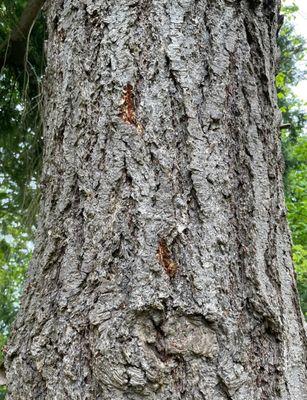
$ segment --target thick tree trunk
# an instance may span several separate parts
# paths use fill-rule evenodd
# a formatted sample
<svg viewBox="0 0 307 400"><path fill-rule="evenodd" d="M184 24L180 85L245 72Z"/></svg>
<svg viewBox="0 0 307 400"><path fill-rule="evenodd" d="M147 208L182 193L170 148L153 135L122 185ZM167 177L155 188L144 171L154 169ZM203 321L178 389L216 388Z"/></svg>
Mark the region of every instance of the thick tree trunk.
<svg viewBox="0 0 307 400"><path fill-rule="evenodd" d="M20 311L12 334L7 360L10 399L88 399L113 400L166 399L301 400L306 398L305 335L294 279L282 185L282 161L279 139L280 115L277 108L274 78L277 54L276 37L279 1L261 0L97 0L57 1L47 4L49 37L47 48L48 66L45 87L45 147L41 213L34 256Z"/></svg>

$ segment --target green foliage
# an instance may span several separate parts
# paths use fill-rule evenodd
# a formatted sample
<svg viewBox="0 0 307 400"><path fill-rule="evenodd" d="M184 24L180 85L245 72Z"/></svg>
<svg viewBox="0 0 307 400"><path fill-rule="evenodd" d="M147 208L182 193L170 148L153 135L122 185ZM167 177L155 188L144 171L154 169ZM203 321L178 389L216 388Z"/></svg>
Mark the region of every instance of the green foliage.
<svg viewBox="0 0 307 400"><path fill-rule="evenodd" d="M0 175L2 187L9 192L10 202L5 211L15 214L26 215L30 226L34 221L35 212L33 206L37 197L34 190L40 169L42 149L40 111L40 95L41 81L44 65L43 51L44 27L44 22L41 16L34 26L31 33L25 65L21 68L5 64L1 71L0 78L0 152L1 160ZM5 43L11 31L16 25L26 1L22 0L3 0L0 6L1 21L0 26L0 43Z"/></svg>
<svg viewBox="0 0 307 400"><path fill-rule="evenodd" d="M290 133L287 140L294 142L301 133L304 127L306 120L306 116L304 110L304 104L293 92L293 87L306 76L306 71L298 69L297 65L305 57L305 43L303 38L295 33L293 22L292 23L294 16L298 9L296 5L285 7L283 7L282 12L285 16L285 21L280 31L278 39L278 43L281 50L281 54L279 72L276 78L276 83L279 106L283 116L283 122L291 124Z"/></svg>
<svg viewBox="0 0 307 400"><path fill-rule="evenodd" d="M29 235L22 222L19 210L14 214L10 208L10 202L13 192L8 185L6 181L0 178L1 187L0 190L0 280L0 365L2 365L4 356L3 349L6 343L10 327L15 317L18 307L20 294L23 281L28 265L31 256L32 246ZM0 400L5 398L5 387L0 387Z"/></svg>
<svg viewBox="0 0 307 400"><path fill-rule="evenodd" d="M303 313L307 318L307 137L303 136L297 139L296 144L288 144L288 156L291 162L291 168L288 169L287 184L288 188L287 195L288 219L292 233L293 244L293 259L297 275L298 288L300 295Z"/></svg>
<svg viewBox="0 0 307 400"><path fill-rule="evenodd" d="M39 176L42 150L40 111L40 95L41 79L44 67L43 44L45 28L43 18L39 17L32 29L24 66L20 67L4 64L0 74L0 175L0 215L1 219L0 233L0 342L2 341L1 336L5 337L16 312L21 284L30 256L30 242L35 221L38 200L39 196L36 183ZM7 42L11 32L17 24L27 0L2 0L0 4L0 44ZM1 52L6 51L7 47L1 47Z"/></svg>
<svg viewBox="0 0 307 400"><path fill-rule="evenodd" d="M10 325L15 315L18 304L18 300L20 293L20 289L26 267L28 263L31 250L31 244L29 237L20 221L18 213L15 218L11 214L6 212L5 208L0 211L1 225L0 254L0 313L1 317L0 324L0 332L7 334Z"/></svg>
<svg viewBox="0 0 307 400"><path fill-rule="evenodd" d="M6 395L6 391L5 387L1 387L0 385L0 400L4 400Z"/></svg>
<svg viewBox="0 0 307 400"><path fill-rule="evenodd" d="M307 244L307 136L303 136L298 139L296 144L291 147L291 154L293 166L288 174L289 186L287 199L288 213L288 219L291 226L293 243L302 245Z"/></svg>
<svg viewBox="0 0 307 400"><path fill-rule="evenodd" d="M306 114L304 108L306 104L296 97L293 91L293 87L301 80L306 78L306 70L298 69L297 64L302 61L306 55L305 44L304 39L296 34L294 29L293 20L298 9L294 3L293 6L283 7L282 12L285 16L285 22L280 32L279 39L279 43L281 51L280 71L276 78L276 83L278 94L278 102L283 115L283 121L291 125L289 132L284 131L282 134L282 143L286 167L284 179L285 180L286 198L288 213L288 219L292 234L293 244L293 259L297 276L298 288L300 295L302 309L307 319L307 207L307 169L306 165L307 155L307 138L304 134L303 130L306 125Z"/></svg>
<svg viewBox="0 0 307 400"><path fill-rule="evenodd" d="M300 294L300 298L302 310L306 319L307 319L307 251L306 246L298 245L293 245L293 259L295 264L295 268L297 276L297 280L298 288Z"/></svg>

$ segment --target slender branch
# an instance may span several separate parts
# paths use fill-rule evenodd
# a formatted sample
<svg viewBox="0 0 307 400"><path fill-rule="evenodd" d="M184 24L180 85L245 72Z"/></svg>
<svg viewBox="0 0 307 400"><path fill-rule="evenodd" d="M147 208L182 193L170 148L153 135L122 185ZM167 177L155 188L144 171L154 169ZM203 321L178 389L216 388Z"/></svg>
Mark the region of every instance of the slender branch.
<svg viewBox="0 0 307 400"><path fill-rule="evenodd" d="M289 123L285 123L281 125L280 128L281 129L290 129L291 128L291 124Z"/></svg>
<svg viewBox="0 0 307 400"><path fill-rule="evenodd" d="M33 24L35 20L45 1L46 0L28 0L28 2L22 13L22 14L18 23L13 29L8 39L0 45L0 68L5 65L19 66L19 67L24 65L24 59L26 52L26 46L28 35ZM6 56L2 53L6 52Z"/></svg>

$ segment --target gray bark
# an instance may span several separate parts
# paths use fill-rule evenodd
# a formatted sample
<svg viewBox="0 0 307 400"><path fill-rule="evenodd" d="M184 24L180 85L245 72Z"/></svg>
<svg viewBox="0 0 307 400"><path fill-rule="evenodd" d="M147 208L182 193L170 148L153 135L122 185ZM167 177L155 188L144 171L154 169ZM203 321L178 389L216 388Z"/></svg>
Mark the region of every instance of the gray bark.
<svg viewBox="0 0 307 400"><path fill-rule="evenodd" d="M14 326L7 356L9 399L72 399L127 400L151 399L262 400L306 400L306 341L290 253L291 243L286 220L282 181L282 159L279 138L280 114L277 107L274 80L277 56L276 37L279 1L187 0L80 0L48 1L46 8L49 33L45 87L45 146L41 209L35 252L22 301L22 307Z"/></svg>

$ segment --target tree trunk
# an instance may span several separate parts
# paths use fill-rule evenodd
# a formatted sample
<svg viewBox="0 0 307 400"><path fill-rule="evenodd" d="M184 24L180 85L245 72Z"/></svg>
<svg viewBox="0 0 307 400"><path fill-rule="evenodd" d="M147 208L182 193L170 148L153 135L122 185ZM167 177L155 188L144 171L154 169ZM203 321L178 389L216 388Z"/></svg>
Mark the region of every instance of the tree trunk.
<svg viewBox="0 0 307 400"><path fill-rule="evenodd" d="M13 330L7 357L9 399L66 399L133 400L146 399L227 400L306 400L306 340L290 255L291 242L286 220L282 181L282 159L279 138L280 114L277 107L274 80L277 55L276 40L279 1L257 0L92 0L66 1L48 1L46 9L48 23L47 66L44 93L45 101L44 136L45 146L41 210L35 251L19 314Z"/></svg>

